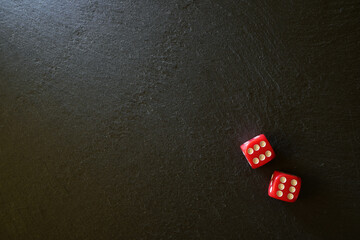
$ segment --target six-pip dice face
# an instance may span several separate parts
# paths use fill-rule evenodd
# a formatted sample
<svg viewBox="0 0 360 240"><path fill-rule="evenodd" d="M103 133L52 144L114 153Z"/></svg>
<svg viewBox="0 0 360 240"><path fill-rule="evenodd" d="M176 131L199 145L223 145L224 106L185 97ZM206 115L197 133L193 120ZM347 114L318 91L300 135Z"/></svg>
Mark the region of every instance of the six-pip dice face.
<svg viewBox="0 0 360 240"><path fill-rule="evenodd" d="M283 201L290 202L295 202L298 198L301 186L301 178L294 175L288 174L281 172L275 171L272 176L271 179L268 190L268 194L269 196Z"/></svg>
<svg viewBox="0 0 360 240"><path fill-rule="evenodd" d="M275 156L274 150L273 149L265 136L265 135L262 134L255 137L241 145L240 147L243 153L251 167L255 169L267 163L272 160Z"/></svg>

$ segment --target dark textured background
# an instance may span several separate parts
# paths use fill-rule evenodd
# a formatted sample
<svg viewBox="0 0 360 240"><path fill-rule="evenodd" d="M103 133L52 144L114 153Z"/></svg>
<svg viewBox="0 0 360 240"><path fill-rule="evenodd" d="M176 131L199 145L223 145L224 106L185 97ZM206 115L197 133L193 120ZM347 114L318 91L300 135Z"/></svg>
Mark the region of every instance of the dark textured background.
<svg viewBox="0 0 360 240"><path fill-rule="evenodd" d="M169 0L78 0L47 1L19 0L0 0L0 239L303 239L349 239L359 233L360 170L359 166L360 74L360 1L247 1L195 0L191 1ZM280 170L299 175L303 180L302 191L297 203L289 204L267 197L267 187L273 170ZM278 156L270 163L260 169L252 170L240 152L239 144L260 133L267 135Z"/></svg>

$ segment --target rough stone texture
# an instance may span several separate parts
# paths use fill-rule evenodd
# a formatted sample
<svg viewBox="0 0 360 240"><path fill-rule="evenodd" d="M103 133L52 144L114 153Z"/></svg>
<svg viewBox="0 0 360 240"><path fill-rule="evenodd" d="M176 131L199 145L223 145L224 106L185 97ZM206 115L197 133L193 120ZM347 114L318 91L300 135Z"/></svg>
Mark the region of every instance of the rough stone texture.
<svg viewBox="0 0 360 240"><path fill-rule="evenodd" d="M0 239L300 239L348 239L359 234L360 172L359 168L360 72L360 46L359 1L247 1L195 0L191 1L169 0L76 0L47 1L19 0L1 0L0 5ZM302 191L297 203L289 204L267 197L267 187L273 170L281 170L303 177ZM277 153L277 158L260 169L252 170L241 153L238 145L260 133L265 133Z"/></svg>

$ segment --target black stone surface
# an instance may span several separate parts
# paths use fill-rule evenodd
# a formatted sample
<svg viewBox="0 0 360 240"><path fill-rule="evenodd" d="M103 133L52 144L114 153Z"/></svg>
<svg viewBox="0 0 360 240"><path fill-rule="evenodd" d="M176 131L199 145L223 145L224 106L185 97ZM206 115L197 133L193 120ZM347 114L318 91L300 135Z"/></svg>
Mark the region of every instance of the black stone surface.
<svg viewBox="0 0 360 240"><path fill-rule="evenodd" d="M191 1L159 0L97 0L59 1L1 0L0 5L0 239L346 239L355 239L359 232L360 169L359 165L360 11L360 1L245 1L195 0ZM285 171L303 177L302 194L296 203L290 204L267 197L267 187L273 170ZM278 156L272 162L256 170L251 169L238 148L241 143L260 133L266 133Z"/></svg>

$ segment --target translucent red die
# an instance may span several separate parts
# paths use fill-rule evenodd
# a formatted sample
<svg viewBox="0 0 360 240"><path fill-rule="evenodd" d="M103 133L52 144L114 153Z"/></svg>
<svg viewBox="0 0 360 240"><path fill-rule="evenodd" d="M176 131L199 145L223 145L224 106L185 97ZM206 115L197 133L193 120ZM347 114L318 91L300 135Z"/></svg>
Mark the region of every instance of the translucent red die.
<svg viewBox="0 0 360 240"><path fill-rule="evenodd" d="M240 146L241 149L248 162L253 169L257 168L264 165L265 164L272 160L275 156L274 150L273 149L264 134L261 134L251 139Z"/></svg>
<svg viewBox="0 0 360 240"><path fill-rule="evenodd" d="M301 178L297 176L277 171L275 171L272 176L271 179L268 190L268 195L273 198L288 202L295 202L297 199L299 195L301 186Z"/></svg>

